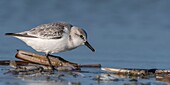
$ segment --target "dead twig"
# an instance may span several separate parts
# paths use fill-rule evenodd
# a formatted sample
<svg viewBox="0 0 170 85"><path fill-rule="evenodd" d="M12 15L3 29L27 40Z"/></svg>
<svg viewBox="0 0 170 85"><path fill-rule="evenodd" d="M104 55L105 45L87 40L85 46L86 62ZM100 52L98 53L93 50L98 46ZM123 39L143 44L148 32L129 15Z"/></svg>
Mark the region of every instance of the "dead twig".
<svg viewBox="0 0 170 85"><path fill-rule="evenodd" d="M51 70L50 66L49 68L49 63L46 57L45 56L33 53L24 51L22 50L17 50L16 58L23 60L24 61L12 60L2 60L0 61L0 65L9 65L14 68L15 68L16 72L22 72L26 71L30 72L42 70L44 71ZM83 65L67 61L62 58L58 56L49 55L49 57L53 66L55 66L55 69L62 71L80 70L80 68L85 67L95 68L99 68L102 66L99 64L89 64ZM40 65L35 65L35 64L39 64Z"/></svg>
<svg viewBox="0 0 170 85"><path fill-rule="evenodd" d="M36 64L45 65L45 66L49 66L49 63L46 57L45 56L33 53L20 50L18 50L16 56L16 58L29 62ZM66 66L71 66L77 68L75 69L79 69L81 68L77 65L79 64L73 63L68 61L63 59L63 58L57 56L49 55L49 59L51 60L52 65L57 67Z"/></svg>
<svg viewBox="0 0 170 85"><path fill-rule="evenodd" d="M83 65L79 64L78 66L82 68L82 67L93 68L100 68L101 66L101 64L89 64Z"/></svg>
<svg viewBox="0 0 170 85"><path fill-rule="evenodd" d="M26 61L13 60L0 60L0 65L9 65L11 61L12 62L15 61L17 65L28 65L30 63Z"/></svg>

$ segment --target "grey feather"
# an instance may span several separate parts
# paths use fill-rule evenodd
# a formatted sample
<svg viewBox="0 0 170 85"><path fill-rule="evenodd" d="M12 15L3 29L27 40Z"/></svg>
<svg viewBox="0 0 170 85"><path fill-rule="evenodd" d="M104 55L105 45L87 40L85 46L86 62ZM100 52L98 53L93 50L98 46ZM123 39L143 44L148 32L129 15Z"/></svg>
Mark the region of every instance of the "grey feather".
<svg viewBox="0 0 170 85"><path fill-rule="evenodd" d="M63 22L58 22L60 23L55 23L45 24L38 26L28 31L22 32L19 34L26 34L30 36L36 36L38 38L53 39L58 39L62 37L64 33L65 33L67 32L63 29L67 29L69 32L70 30L72 26L73 25Z"/></svg>

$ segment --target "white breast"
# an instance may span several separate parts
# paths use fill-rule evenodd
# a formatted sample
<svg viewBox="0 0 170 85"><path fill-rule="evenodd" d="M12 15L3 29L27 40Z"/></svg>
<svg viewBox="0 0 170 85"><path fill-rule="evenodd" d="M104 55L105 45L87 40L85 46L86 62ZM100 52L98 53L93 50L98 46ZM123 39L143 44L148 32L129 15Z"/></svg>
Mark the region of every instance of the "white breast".
<svg viewBox="0 0 170 85"><path fill-rule="evenodd" d="M35 38L21 37L16 37L18 38L25 42L28 46L30 46L37 51L41 52L50 53L48 52L52 53L56 53L61 52L66 50L68 46L67 47L67 42L68 40L67 39L69 38L63 37L59 39L47 39Z"/></svg>

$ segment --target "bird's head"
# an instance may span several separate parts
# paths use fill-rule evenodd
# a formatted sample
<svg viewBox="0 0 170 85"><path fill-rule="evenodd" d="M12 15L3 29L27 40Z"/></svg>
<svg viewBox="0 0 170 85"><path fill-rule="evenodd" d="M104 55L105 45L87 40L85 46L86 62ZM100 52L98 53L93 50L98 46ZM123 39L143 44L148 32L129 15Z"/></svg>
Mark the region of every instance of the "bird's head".
<svg viewBox="0 0 170 85"><path fill-rule="evenodd" d="M70 35L71 33L71 38L73 42L74 45L76 46L85 45L93 52L95 52L95 49L91 46L87 40L87 35L86 31L78 27L73 26L71 30L71 31Z"/></svg>

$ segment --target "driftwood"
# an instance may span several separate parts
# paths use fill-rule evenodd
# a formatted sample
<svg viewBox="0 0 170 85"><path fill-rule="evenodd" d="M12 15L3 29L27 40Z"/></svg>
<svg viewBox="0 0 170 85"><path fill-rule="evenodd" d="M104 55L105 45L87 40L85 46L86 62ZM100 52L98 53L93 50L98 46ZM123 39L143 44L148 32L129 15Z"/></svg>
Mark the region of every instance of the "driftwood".
<svg viewBox="0 0 170 85"><path fill-rule="evenodd" d="M163 74L161 73L166 74L170 74L170 70L160 69L135 69L125 68L119 69L121 68L117 69L119 68L101 68L102 70L110 72L118 73L122 74L120 73L124 74L122 73L127 73L140 74L138 75L143 74Z"/></svg>
<svg viewBox="0 0 170 85"><path fill-rule="evenodd" d="M23 61L13 60L2 60L0 61L0 65L9 65L14 68L15 68L15 71L20 72L32 71L36 71L38 72L43 70L44 71L51 70L51 66L50 68L49 63L46 57L45 56L33 53L24 51L22 50L17 50L17 54L14 56L17 58L22 60ZM80 68L85 67L99 68L102 66L99 64L89 64L83 65L75 63L65 60L62 58L58 56L49 55L49 57L51 61L51 62L55 69L65 71L70 70L68 71L73 70L80 70Z"/></svg>
<svg viewBox="0 0 170 85"><path fill-rule="evenodd" d="M0 65L10 65L10 63L14 62L18 65L27 65L31 62L26 61L14 60L1 60L0 63Z"/></svg>
<svg viewBox="0 0 170 85"><path fill-rule="evenodd" d="M0 65L9 65L13 62L14 62L18 65L20 66L21 65L27 65L32 63L28 61L14 60L0 60ZM90 68L100 68L101 66L101 64L85 64L81 65L83 64L78 64L78 67L83 68L87 68L85 67Z"/></svg>
<svg viewBox="0 0 170 85"><path fill-rule="evenodd" d="M168 82L170 83L170 75L157 75L156 78L157 81Z"/></svg>
<svg viewBox="0 0 170 85"><path fill-rule="evenodd" d="M26 61L33 63L38 64L49 66L49 63L46 57L45 56L33 53L20 50L18 50L16 56L16 58ZM49 55L49 59L50 59L52 65L55 66L70 66L71 65L77 68L79 68L78 65L78 64L67 61L60 57L55 56L51 55Z"/></svg>
<svg viewBox="0 0 170 85"><path fill-rule="evenodd" d="M105 71L110 72L110 73L102 75L101 74L98 78L97 76L96 79L103 80L107 80L119 78L119 79L122 78L134 78L132 79L141 78L153 78L153 77L158 81L169 82L170 84L170 70L160 69L138 69L122 68L100 68Z"/></svg>
<svg viewBox="0 0 170 85"><path fill-rule="evenodd" d="M33 53L20 50L18 50L16 56L16 58L26 61L37 64L45 65L49 66L49 63L46 57L45 56ZM64 59L58 56L49 55L49 57L53 66L58 66L56 67L61 66L70 66L71 65L77 68L84 67L95 67L100 68L101 66L101 64L89 64L83 65L71 62Z"/></svg>
<svg viewBox="0 0 170 85"><path fill-rule="evenodd" d="M158 69L137 69L123 68L119 69L121 68L117 69L119 68L103 68L101 69L108 72L112 72L118 74L130 76L141 76L156 75L160 75L164 74L165 75L170 74L170 70Z"/></svg>

